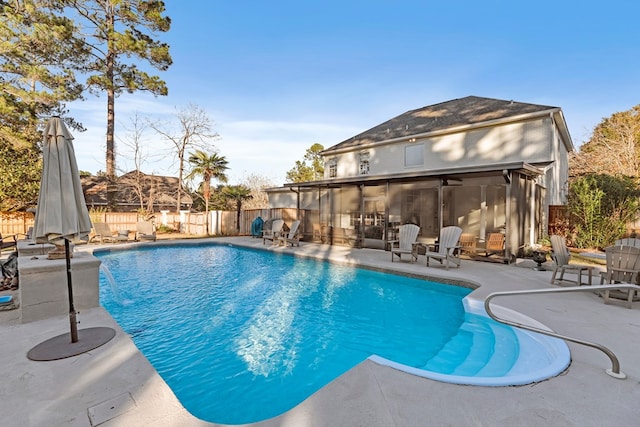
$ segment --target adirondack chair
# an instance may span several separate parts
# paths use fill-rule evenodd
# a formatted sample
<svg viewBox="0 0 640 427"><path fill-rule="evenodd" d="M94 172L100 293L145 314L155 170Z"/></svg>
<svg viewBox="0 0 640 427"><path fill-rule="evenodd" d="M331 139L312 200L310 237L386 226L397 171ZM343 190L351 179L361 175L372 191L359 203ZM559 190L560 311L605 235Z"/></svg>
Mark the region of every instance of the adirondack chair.
<svg viewBox="0 0 640 427"><path fill-rule="evenodd" d="M462 233L459 241L460 245L460 252L465 252L471 256L475 255L477 251L477 239L475 235L466 233Z"/></svg>
<svg viewBox="0 0 640 427"><path fill-rule="evenodd" d="M11 248L15 249L17 246L17 235L4 236L4 238L1 233L0 236L0 250L3 250L7 248Z"/></svg>
<svg viewBox="0 0 640 427"><path fill-rule="evenodd" d="M592 285L592 273L593 267L579 264L570 264L571 255L566 245L564 237L557 235L552 235L550 238L552 249L551 257L555 264L555 267L551 279L551 284L561 284L562 281L565 281L582 286L582 273L587 271L588 277L588 284ZM566 271L577 273L577 280L575 281L563 278ZM560 273L559 277L556 277L558 272Z"/></svg>
<svg viewBox="0 0 640 427"><path fill-rule="evenodd" d="M136 227L135 241L145 240L156 241L156 232L152 223L148 221L138 221Z"/></svg>
<svg viewBox="0 0 640 427"><path fill-rule="evenodd" d="M114 237L112 232L108 224L103 222L97 222L92 224L93 229L95 233L90 239L89 242L93 242L95 240L99 240L100 243L111 242L117 242L116 237Z"/></svg>
<svg viewBox="0 0 640 427"><path fill-rule="evenodd" d="M640 248L640 239L636 238L624 238L616 240L614 246L630 246Z"/></svg>
<svg viewBox="0 0 640 427"><path fill-rule="evenodd" d="M391 260L394 261L394 256L398 256L400 260L402 254L406 254L410 255L411 264L418 259L417 248L415 244L420 230L419 226L412 224L406 224L399 227L398 240L393 240L389 241L391 248Z"/></svg>
<svg viewBox="0 0 640 427"><path fill-rule="evenodd" d="M437 245L430 245L425 253L426 257L426 265L429 267L430 259L434 259L444 265L448 271L450 262L460 268L459 244L459 240L462 233L462 228L455 226L449 226L441 229L439 240Z"/></svg>
<svg viewBox="0 0 640 427"><path fill-rule="evenodd" d="M640 248L632 246L612 246L605 249L606 259L606 271L601 273L601 284L610 284L621 283L640 284ZM607 290L603 292L604 304L610 304L610 297L626 299L627 304L627 308L632 308L632 302L637 299L638 292L634 290Z"/></svg>
<svg viewBox="0 0 640 427"><path fill-rule="evenodd" d="M504 249L505 239L505 235L501 233L489 233L486 240L485 251L485 256L489 257L488 256L501 253L504 254L505 248Z"/></svg>
<svg viewBox="0 0 640 427"><path fill-rule="evenodd" d="M277 238L278 244L286 246L290 243L293 248L294 245L299 247L300 243L299 244L300 236L298 232L300 222L301 221L297 220L293 222L288 234L286 235L282 235Z"/></svg>
<svg viewBox="0 0 640 427"><path fill-rule="evenodd" d="M266 240L271 240L272 244L276 244L281 232L284 225L284 220L280 219L272 220L270 229L263 229L262 235L263 239L263 244L266 244Z"/></svg>

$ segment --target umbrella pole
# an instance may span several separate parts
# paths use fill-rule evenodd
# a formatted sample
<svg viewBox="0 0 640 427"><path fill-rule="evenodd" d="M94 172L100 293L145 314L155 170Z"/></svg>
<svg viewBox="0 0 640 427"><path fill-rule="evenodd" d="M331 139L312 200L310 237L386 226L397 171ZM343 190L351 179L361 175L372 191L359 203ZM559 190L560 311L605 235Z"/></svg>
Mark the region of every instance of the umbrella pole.
<svg viewBox="0 0 640 427"><path fill-rule="evenodd" d="M69 300L69 314L70 326L71 342L75 344L78 340L78 332L77 327L76 312L74 306L73 296L72 281L71 269L70 252L70 248L69 241L65 238L65 253L67 273L68 296Z"/></svg>

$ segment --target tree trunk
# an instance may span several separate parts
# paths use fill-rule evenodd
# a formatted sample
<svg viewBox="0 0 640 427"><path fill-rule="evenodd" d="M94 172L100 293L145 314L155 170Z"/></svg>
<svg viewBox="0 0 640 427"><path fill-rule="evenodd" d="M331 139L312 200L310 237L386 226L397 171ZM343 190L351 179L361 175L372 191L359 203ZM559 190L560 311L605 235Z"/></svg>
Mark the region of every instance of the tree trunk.
<svg viewBox="0 0 640 427"><path fill-rule="evenodd" d="M209 202L208 198L205 198L205 227L207 236L211 235L210 234L209 217Z"/></svg>
<svg viewBox="0 0 640 427"><path fill-rule="evenodd" d="M203 188L203 195L205 199L205 224L207 237L210 233L209 220L209 202L211 191L211 186L210 184L211 180L211 176L205 171L204 175Z"/></svg>
<svg viewBox="0 0 640 427"><path fill-rule="evenodd" d="M237 203L237 234L240 234L240 225L241 209L242 203L243 202L239 201Z"/></svg>
<svg viewBox="0 0 640 427"><path fill-rule="evenodd" d="M108 81L107 94L107 123L106 146L106 165L107 187L107 204L110 210L114 210L117 204L116 200L117 190L115 170L115 147L114 138L115 116L115 99L114 76L115 57L113 41L109 39L108 46L108 51L106 57L106 76ZM107 15L108 25L111 32L115 27L113 14L108 11Z"/></svg>

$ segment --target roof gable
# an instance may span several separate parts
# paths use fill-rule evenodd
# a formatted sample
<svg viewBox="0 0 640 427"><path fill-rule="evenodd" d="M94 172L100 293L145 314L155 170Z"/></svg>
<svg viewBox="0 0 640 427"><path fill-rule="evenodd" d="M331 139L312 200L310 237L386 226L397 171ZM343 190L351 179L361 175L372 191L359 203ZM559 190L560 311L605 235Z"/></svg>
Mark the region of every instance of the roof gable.
<svg viewBox="0 0 640 427"><path fill-rule="evenodd" d="M557 107L547 106L472 96L466 97L424 107L404 113L327 149L322 153L327 154L332 151L373 143L402 138L407 138L416 135L440 131L460 126L475 125L496 120L503 120L512 117L560 109Z"/></svg>

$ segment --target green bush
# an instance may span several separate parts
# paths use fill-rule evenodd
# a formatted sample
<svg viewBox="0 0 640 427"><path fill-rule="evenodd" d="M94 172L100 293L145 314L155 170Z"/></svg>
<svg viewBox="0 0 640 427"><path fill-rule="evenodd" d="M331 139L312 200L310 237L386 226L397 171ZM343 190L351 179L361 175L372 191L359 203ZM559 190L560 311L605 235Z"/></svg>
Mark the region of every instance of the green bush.
<svg viewBox="0 0 640 427"><path fill-rule="evenodd" d="M167 225L166 225L161 224L156 227L156 231L159 233L172 233L176 231L175 229Z"/></svg>
<svg viewBox="0 0 640 427"><path fill-rule="evenodd" d="M638 210L638 191L636 183L630 178L596 174L580 177L571 182L569 189L568 207L573 225L574 243L577 248L597 248L602 249L614 243L615 240L623 236L628 222L636 218Z"/></svg>

